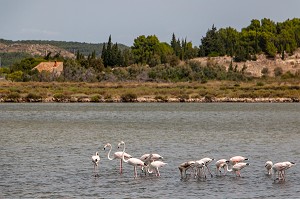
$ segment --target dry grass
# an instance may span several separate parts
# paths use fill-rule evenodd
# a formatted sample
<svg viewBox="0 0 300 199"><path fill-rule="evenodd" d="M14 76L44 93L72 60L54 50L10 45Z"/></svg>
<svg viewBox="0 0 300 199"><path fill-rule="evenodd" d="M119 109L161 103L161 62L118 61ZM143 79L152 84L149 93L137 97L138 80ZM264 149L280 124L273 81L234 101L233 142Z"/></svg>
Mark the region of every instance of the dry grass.
<svg viewBox="0 0 300 199"><path fill-rule="evenodd" d="M252 98L259 97L290 97L300 99L300 81L290 80L290 81L262 80L261 79L248 82L216 81L210 81L204 84L196 82L164 83L114 82L87 83L79 82L79 83L63 82L0 82L0 97L4 97L16 92L21 96L26 96L29 94L34 94L44 97L52 97L55 95L61 95L69 97L74 96L88 96L86 97L99 96L105 98L118 98L129 93L136 95L138 97L151 97L178 98L183 97L188 98L203 97L207 96L214 97L237 97L235 98L248 97Z"/></svg>

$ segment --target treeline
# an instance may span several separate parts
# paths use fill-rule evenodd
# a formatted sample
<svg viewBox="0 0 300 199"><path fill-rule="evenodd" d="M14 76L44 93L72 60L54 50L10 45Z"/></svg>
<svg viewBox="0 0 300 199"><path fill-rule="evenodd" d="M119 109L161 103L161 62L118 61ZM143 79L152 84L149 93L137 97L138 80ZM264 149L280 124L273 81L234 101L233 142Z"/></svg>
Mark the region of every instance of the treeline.
<svg viewBox="0 0 300 199"><path fill-rule="evenodd" d="M96 49L87 55L79 50L76 51L76 59L65 59L58 54L53 56L49 55L39 58L28 58L11 65L8 69L1 69L0 74L13 81L83 81L87 82L106 81L167 81L171 82L186 81L198 81L205 82L212 79L221 80L246 80L250 78L245 75L246 66L239 70L234 62L249 60L256 60L256 55L262 53L266 54L271 58L275 57L278 52L283 60L286 53L291 54L300 46L300 19L295 18L281 23L277 23L265 18L260 21L255 19L251 21L251 24L239 32L231 27L218 29L213 25L202 38L200 47L193 46L192 42L186 39L180 39L173 33L169 43L162 42L154 35L147 36L143 35L136 38L132 46L124 49L120 44L111 42L113 41L110 35L108 41L101 46L101 57L97 55ZM44 72L40 73L31 70L38 63L45 60L51 60L64 61L64 71L60 77ZM233 57L233 61L228 70L223 66L218 65L210 60L204 65L189 60L196 57L207 57L222 56L228 55Z"/></svg>
<svg viewBox="0 0 300 199"><path fill-rule="evenodd" d="M219 56L228 55L234 57L235 62L236 61L256 60L256 54L264 53L271 58L275 57L277 53L281 54L281 58L285 59L285 53L292 54L300 45L300 19L296 18L282 22L276 23L269 19L265 18L260 21L256 19L252 20L249 26L242 29L240 33L235 29L230 27L218 29L214 25L211 29L207 31L206 36L201 39L201 43L199 51L199 56Z"/></svg>

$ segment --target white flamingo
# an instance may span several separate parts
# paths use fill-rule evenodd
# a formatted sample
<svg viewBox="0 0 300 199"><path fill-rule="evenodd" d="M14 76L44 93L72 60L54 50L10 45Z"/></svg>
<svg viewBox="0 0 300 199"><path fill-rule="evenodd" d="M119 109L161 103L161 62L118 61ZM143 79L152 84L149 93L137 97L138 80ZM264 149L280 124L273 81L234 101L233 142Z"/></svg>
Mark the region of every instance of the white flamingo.
<svg viewBox="0 0 300 199"><path fill-rule="evenodd" d="M274 172L275 180L275 182L278 178L278 180L283 180L284 182L285 178L285 170L289 169L290 168L295 165L296 165L295 163L286 161L287 162L281 162L274 164L272 168ZM278 172L278 177L277 179L276 176L276 172Z"/></svg>
<svg viewBox="0 0 300 199"><path fill-rule="evenodd" d="M121 175L122 173L123 168L122 163L122 153L123 153L122 151L118 151L113 154L113 157L110 157L110 154L112 150L112 145L109 143L108 143L104 146L104 150L106 150L107 147L110 147L110 149L107 156L109 160L119 159L120 161L120 166L119 171ZM133 157L129 154L125 152L124 155L124 156L126 159L131 158Z"/></svg>
<svg viewBox="0 0 300 199"><path fill-rule="evenodd" d="M272 161L267 161L265 164L265 168L267 169L268 175L272 175L272 169L273 165Z"/></svg>
<svg viewBox="0 0 300 199"><path fill-rule="evenodd" d="M99 153L97 151L96 154L92 156L92 161L94 165L94 172L96 172L96 166L97 168L100 161Z"/></svg>
<svg viewBox="0 0 300 199"><path fill-rule="evenodd" d="M215 166L216 164L217 174L221 174L221 168L225 169L224 170L224 174L225 176L227 171L226 168L227 164L228 166L229 161L225 159L221 159L217 161L216 160Z"/></svg>
<svg viewBox="0 0 300 199"><path fill-rule="evenodd" d="M125 160L124 156L125 152L125 142L121 141L118 145L119 148L122 144L124 146L122 156L122 160L130 165L132 165L134 168L134 177L137 177L137 169L136 171L137 166L147 166L143 161L137 158L130 158L126 160Z"/></svg>
<svg viewBox="0 0 300 199"><path fill-rule="evenodd" d="M149 173L153 173L154 170L156 174L156 176L160 176L159 168L160 168L166 165L168 163L165 163L161 161L154 161L150 163L147 167L148 174Z"/></svg>
<svg viewBox="0 0 300 199"><path fill-rule="evenodd" d="M212 178L213 176L208 166L214 159L213 157L212 159L207 157L205 158L200 159L200 161L203 161L205 166L210 174ZM204 174L206 179L206 173L204 169Z"/></svg>
<svg viewBox="0 0 300 199"><path fill-rule="evenodd" d="M191 168L194 168L195 162L196 161L188 161L186 162L185 162L179 165L179 167L178 167L180 171L181 176L182 180L185 176L186 178L186 171Z"/></svg>

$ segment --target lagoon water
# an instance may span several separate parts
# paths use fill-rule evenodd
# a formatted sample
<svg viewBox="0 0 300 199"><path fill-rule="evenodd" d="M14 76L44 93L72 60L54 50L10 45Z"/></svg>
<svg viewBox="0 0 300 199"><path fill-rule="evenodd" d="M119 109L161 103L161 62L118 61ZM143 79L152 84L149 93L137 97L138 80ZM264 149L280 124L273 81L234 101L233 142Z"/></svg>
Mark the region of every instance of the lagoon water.
<svg viewBox="0 0 300 199"><path fill-rule="evenodd" d="M294 103L275 104L269 103L246 104L242 103L139 103L105 103L101 104L85 103L78 104L48 103L8 104L0 104L0 156L0 198L300 198L300 104ZM198 180L190 177L185 180L180 179L178 165L183 162L208 157L217 159L228 158L237 155L248 156L250 165L241 171L242 177L236 177L232 172L220 177L216 176ZM111 161L107 160L107 151L103 151L103 146L109 141L113 146L113 152L117 150L116 144L122 140L126 142L126 151L135 157L139 157L145 153L158 153L163 156L167 165L160 169L161 177L145 176L138 170L139 174L137 178L133 178L133 167L125 163L123 175L118 174L119 161L115 160ZM274 162L287 161L293 161L298 164L286 171L286 182L274 182L273 177L267 176L264 164L268 159ZM101 161L95 178L91 156L99 150ZM214 161L209 167L215 173Z"/></svg>

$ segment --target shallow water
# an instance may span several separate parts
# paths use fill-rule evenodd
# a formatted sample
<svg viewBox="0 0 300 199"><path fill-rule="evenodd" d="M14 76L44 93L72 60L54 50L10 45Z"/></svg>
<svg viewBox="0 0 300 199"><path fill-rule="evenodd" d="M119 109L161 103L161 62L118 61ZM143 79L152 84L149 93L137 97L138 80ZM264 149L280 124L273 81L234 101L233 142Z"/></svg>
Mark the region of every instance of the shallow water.
<svg viewBox="0 0 300 199"><path fill-rule="evenodd" d="M295 103L273 104L259 103L255 104L233 103L208 104L192 103L140 103L129 104L125 103L95 104L91 103L83 104L6 104L0 104L0 119L1 123L0 132L0 153L1 157L0 166L0 198L201 198L299 198L300 192L300 171L298 161L300 157L300 105ZM224 176L197 180L191 177L181 181L177 165L188 160L196 160L206 157L218 159L231 157L236 155L248 156L250 165L241 171L242 178L238 178L232 172ZM126 151L135 157L139 157L145 153L158 153L162 155L167 165L160 169L161 176L143 176L140 171L137 178L133 178L133 167L124 163L124 172L121 176L118 172L119 164L117 160L109 161L103 147L109 141L113 146L113 152L117 150L116 145L121 140L126 141ZM273 177L267 176L263 165L268 159L274 162L287 161L295 161L298 165L286 171L286 182L274 182ZM99 150L101 161L95 178L91 156ZM210 166L215 175L214 161Z"/></svg>

